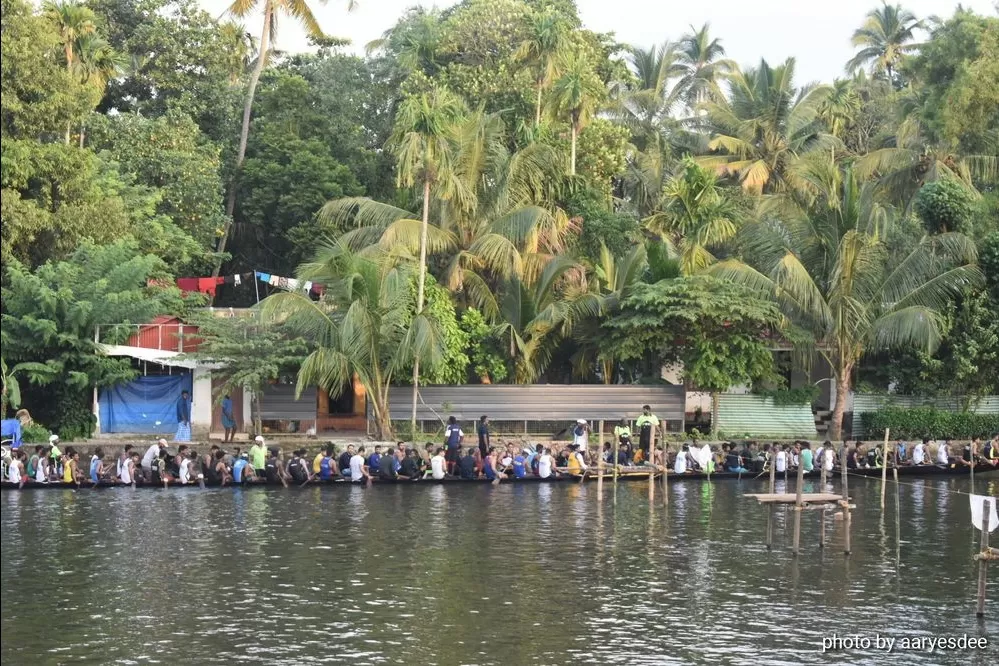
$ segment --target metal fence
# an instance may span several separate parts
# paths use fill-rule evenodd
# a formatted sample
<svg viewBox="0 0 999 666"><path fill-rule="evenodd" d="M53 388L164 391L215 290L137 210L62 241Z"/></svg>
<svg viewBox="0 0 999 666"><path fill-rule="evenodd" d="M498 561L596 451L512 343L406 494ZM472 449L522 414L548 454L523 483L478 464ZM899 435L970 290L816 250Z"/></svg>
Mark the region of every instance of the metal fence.
<svg viewBox="0 0 999 666"><path fill-rule="evenodd" d="M771 398L756 395L720 394L718 398L718 429L728 437L739 437L747 435L783 437L809 439L818 438L813 414L809 405L775 405Z"/></svg>

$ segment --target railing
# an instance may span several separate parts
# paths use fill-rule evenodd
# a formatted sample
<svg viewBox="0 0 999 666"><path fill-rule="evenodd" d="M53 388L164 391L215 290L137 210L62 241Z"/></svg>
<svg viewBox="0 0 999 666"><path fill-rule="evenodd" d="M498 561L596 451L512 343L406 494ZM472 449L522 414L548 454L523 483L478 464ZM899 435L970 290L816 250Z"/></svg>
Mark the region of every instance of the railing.
<svg viewBox="0 0 999 666"><path fill-rule="evenodd" d="M96 326L95 343L107 345L123 345L164 351L185 352L196 351L201 341L197 327L176 322L168 323L132 324L105 324Z"/></svg>

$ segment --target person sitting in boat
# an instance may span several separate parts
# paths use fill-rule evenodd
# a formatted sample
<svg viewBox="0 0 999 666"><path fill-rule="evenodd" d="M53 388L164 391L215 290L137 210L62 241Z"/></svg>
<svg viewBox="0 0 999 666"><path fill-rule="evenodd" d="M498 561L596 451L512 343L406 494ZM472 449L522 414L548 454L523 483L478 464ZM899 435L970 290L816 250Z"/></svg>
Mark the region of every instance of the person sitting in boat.
<svg viewBox="0 0 999 666"><path fill-rule="evenodd" d="M371 480L371 476L366 464L365 451L364 447L360 446L355 455L350 459L351 483L363 483Z"/></svg>
<svg viewBox="0 0 999 666"><path fill-rule="evenodd" d="M983 449L982 460L983 463L993 467L999 467L999 434L996 434L986 443Z"/></svg>
<svg viewBox="0 0 999 666"><path fill-rule="evenodd" d="M512 473L514 478L521 479L526 478L528 469L527 460L522 451L513 456L511 467Z"/></svg>
<svg viewBox="0 0 999 666"><path fill-rule="evenodd" d="M460 478L466 480L471 480L477 477L477 471L478 462L475 456L477 449L474 447L467 449L466 455L459 460L458 470Z"/></svg>
<svg viewBox="0 0 999 666"><path fill-rule="evenodd" d="M434 480L443 480L447 475L447 461L444 454L444 447L439 446L431 460L431 475Z"/></svg>
<svg viewBox="0 0 999 666"><path fill-rule="evenodd" d="M398 480L398 471L401 467L399 459L404 453L398 449L394 450L390 450L380 461L379 476L380 479L387 482L393 482Z"/></svg>
<svg viewBox="0 0 999 666"><path fill-rule="evenodd" d="M498 466L499 466L498 454L495 446L490 446L483 462L483 474L488 481L493 481L499 478Z"/></svg>
<svg viewBox="0 0 999 666"><path fill-rule="evenodd" d="M338 468L339 472L343 477L348 478L350 477L350 460L356 452L354 445L348 445L346 450L339 455L338 462Z"/></svg>
<svg viewBox="0 0 999 666"><path fill-rule="evenodd" d="M739 452L735 446L730 446L726 455L725 464L726 471L733 473L744 474L749 471L743 466L743 459Z"/></svg>
<svg viewBox="0 0 999 666"><path fill-rule="evenodd" d="M234 460L232 468L232 479L234 484L241 484L250 481L250 475L252 468L249 464L248 454L242 453Z"/></svg>
<svg viewBox="0 0 999 666"><path fill-rule="evenodd" d="M632 444L630 441L619 447L617 464L621 466L629 466L633 459Z"/></svg>
<svg viewBox="0 0 999 666"><path fill-rule="evenodd" d="M906 464L908 449L908 443L900 438L896 441L894 453L895 465L898 466Z"/></svg>
<svg viewBox="0 0 999 666"><path fill-rule="evenodd" d="M570 451L567 464L568 473L577 476L585 474L587 467L585 460L579 449L579 445L574 443L570 445Z"/></svg>
<svg viewBox="0 0 999 666"><path fill-rule="evenodd" d="M82 474L79 469L79 462L80 454L72 447L67 447L65 456L66 460L63 467L64 470L63 483L72 483L80 486L82 482Z"/></svg>
<svg viewBox="0 0 999 666"><path fill-rule="evenodd" d="M7 469L7 482L17 485L18 489L22 489L28 479L23 460L26 456L22 450L18 449L11 452L11 459Z"/></svg>
<svg viewBox="0 0 999 666"><path fill-rule="evenodd" d="M409 449L406 455L400 461L399 477L402 479L415 481L419 480L422 475L419 463L419 458L415 450Z"/></svg>
<svg viewBox="0 0 999 666"><path fill-rule="evenodd" d="M866 466L870 468L881 468L883 457L883 450L881 445L875 444L874 448L868 448L866 456Z"/></svg>
<svg viewBox="0 0 999 666"><path fill-rule="evenodd" d="M526 459L528 473L537 475L538 463L538 458L543 452L543 446L538 443L533 451L530 447L524 447L523 451Z"/></svg>
<svg viewBox="0 0 999 666"><path fill-rule="evenodd" d="M691 456L689 448L689 444L684 442L681 449L677 454L674 463L674 473L679 474L685 474L692 467L691 462Z"/></svg>
<svg viewBox="0 0 999 666"><path fill-rule="evenodd" d="M951 465L951 440L947 439L942 443L938 445L937 454L937 464L947 466Z"/></svg>
<svg viewBox="0 0 999 666"><path fill-rule="evenodd" d="M929 455L929 439L924 437L921 442L919 442L913 447L912 456L912 465L923 465L928 461Z"/></svg>
<svg viewBox="0 0 999 666"><path fill-rule="evenodd" d="M370 475L378 475L380 472L380 464L382 456L382 448L379 444L374 447L373 453L368 457L367 464Z"/></svg>
<svg viewBox="0 0 999 666"><path fill-rule="evenodd" d="M546 479L554 477L557 473L555 469L555 461L550 448L544 448L542 452L538 457L538 476L542 479Z"/></svg>
<svg viewBox="0 0 999 666"><path fill-rule="evenodd" d="M301 485L311 480L312 476L305 462L305 449L300 449L294 451L286 467L288 475L294 483Z"/></svg>
<svg viewBox="0 0 999 666"><path fill-rule="evenodd" d="M977 457L972 451L977 451L980 446L980 440L976 437L970 442L965 444L962 449L962 455L955 461L963 467L971 467L973 464L973 460Z"/></svg>

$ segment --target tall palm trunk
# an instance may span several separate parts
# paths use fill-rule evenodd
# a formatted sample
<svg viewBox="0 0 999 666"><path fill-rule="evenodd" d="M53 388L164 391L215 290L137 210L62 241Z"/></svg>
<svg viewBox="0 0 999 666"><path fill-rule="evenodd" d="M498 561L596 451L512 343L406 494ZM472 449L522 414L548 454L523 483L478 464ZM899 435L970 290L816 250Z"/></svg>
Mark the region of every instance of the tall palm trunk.
<svg viewBox="0 0 999 666"><path fill-rule="evenodd" d="M839 442L842 438L842 431L843 419L851 386L852 363L846 363L841 365L837 370L836 383L836 396L830 424L830 440Z"/></svg>
<svg viewBox="0 0 999 666"><path fill-rule="evenodd" d="M244 108L241 131L236 159L227 197L226 208L226 220L217 248L219 258L213 271L213 277L217 277L221 271L222 255L225 250L229 234L231 230L236 198L236 187L240 170L244 160L248 138L253 101L257 85L263 69L266 65L269 49L269 40L274 9L270 2L265 5L263 27L260 43L259 55L255 66L250 78Z"/></svg>
<svg viewBox="0 0 999 666"><path fill-rule="evenodd" d="M570 176L576 176L576 164L577 142L577 134L578 136L577 124L573 121L571 128L571 139L570 162Z"/></svg>
<svg viewBox="0 0 999 666"><path fill-rule="evenodd" d="M540 126L541 118L542 97L543 91L543 80L539 80L537 86L536 108L536 112L535 127Z"/></svg>
<svg viewBox="0 0 999 666"><path fill-rule="evenodd" d="M73 54L72 42L67 42L64 49L67 65L67 71L71 77L72 76ZM71 123L67 122L65 134L65 144L69 145L71 141Z"/></svg>
<svg viewBox="0 0 999 666"><path fill-rule="evenodd" d="M422 313L424 302L428 232L428 225L431 182L428 176L424 182L422 219L420 245L420 260L418 284L417 315ZM418 353L414 358L412 398L411 427L411 434L415 442L416 432L416 420L419 384L419 367L420 361Z"/></svg>

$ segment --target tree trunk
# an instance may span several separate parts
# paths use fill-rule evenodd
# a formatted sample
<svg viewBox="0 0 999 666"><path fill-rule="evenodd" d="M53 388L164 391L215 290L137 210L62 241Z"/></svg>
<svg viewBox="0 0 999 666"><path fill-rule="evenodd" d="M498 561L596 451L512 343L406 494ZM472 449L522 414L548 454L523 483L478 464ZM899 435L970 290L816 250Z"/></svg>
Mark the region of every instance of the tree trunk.
<svg viewBox="0 0 999 666"><path fill-rule="evenodd" d="M843 368L839 368L836 379L836 399L831 419L830 428L830 437L831 441L837 442L842 440L842 423L851 386L852 365L848 364Z"/></svg>
<svg viewBox="0 0 999 666"><path fill-rule="evenodd" d="M72 44L71 42L67 42L64 47L66 60L67 71L70 77L72 76L72 69L73 57ZM67 122L65 134L65 144L69 145L71 141L71 123Z"/></svg>
<svg viewBox="0 0 999 666"><path fill-rule="evenodd" d="M576 176L576 161L577 139L577 126L575 122L573 122L571 128L571 141L570 164L570 176Z"/></svg>
<svg viewBox="0 0 999 666"><path fill-rule="evenodd" d="M260 42L259 54L256 65L250 77L244 108L240 138L233 172L229 185L226 204L226 220L217 247L218 258L212 276L217 277L221 271L222 259L233 222L233 217L236 200L236 189L239 172L244 161L249 131L253 100L258 82L263 69L266 65L269 49L269 39L273 14L273 6L268 2L265 6L263 29Z"/></svg>
<svg viewBox="0 0 999 666"><path fill-rule="evenodd" d="M430 188L431 184L429 178L424 181L423 204L420 247L420 260L418 284L418 293L416 314L421 315L424 301L427 253ZM414 357L413 376L411 424L411 434L415 442L416 432L416 419L419 382L419 354Z"/></svg>
<svg viewBox="0 0 999 666"><path fill-rule="evenodd" d="M391 423L391 417L388 406L388 387L379 385L376 391L369 390L368 394L372 401L372 408L375 418L375 434L377 440L384 441L392 441L394 438Z"/></svg>
<svg viewBox="0 0 999 666"><path fill-rule="evenodd" d="M259 391L254 390L252 393L251 404L255 434L254 436L262 434L262 422L259 395Z"/></svg>
<svg viewBox="0 0 999 666"><path fill-rule="evenodd" d="M717 434L719 430L719 392L712 392L711 397L712 401L711 414L711 432L713 438L717 439Z"/></svg>
<svg viewBox="0 0 999 666"><path fill-rule="evenodd" d="M542 94L543 90L543 81L538 80L538 85L536 103L536 119L535 126L536 128L540 126L541 118Z"/></svg>

